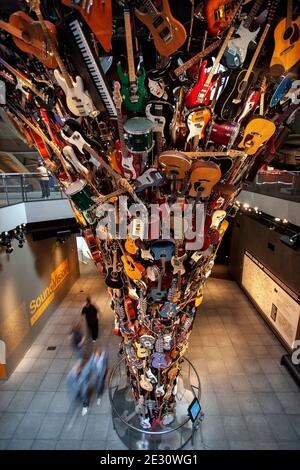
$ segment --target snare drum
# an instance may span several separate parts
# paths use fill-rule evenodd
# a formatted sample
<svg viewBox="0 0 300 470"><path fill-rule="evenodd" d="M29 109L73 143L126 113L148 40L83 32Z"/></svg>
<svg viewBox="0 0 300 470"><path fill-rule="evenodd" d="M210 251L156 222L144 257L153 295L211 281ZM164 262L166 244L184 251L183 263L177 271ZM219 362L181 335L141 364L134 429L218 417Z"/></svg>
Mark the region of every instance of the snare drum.
<svg viewBox="0 0 300 470"><path fill-rule="evenodd" d="M209 132L209 140L213 142L218 145L226 146L227 149L231 148L238 136L240 128L240 124L232 122L228 122L218 123L213 121L210 127Z"/></svg>
<svg viewBox="0 0 300 470"><path fill-rule="evenodd" d="M124 129L127 135L125 136L126 140L126 144L129 151L133 153L147 153L151 151L154 145L153 138L153 133L152 129L153 123L146 118L142 117L136 117L126 121L124 125Z"/></svg>
<svg viewBox="0 0 300 470"><path fill-rule="evenodd" d="M65 192L66 195L72 199L77 208L83 211L88 209L94 205L92 198L94 195L91 189L88 187L86 182L78 180L69 185Z"/></svg>

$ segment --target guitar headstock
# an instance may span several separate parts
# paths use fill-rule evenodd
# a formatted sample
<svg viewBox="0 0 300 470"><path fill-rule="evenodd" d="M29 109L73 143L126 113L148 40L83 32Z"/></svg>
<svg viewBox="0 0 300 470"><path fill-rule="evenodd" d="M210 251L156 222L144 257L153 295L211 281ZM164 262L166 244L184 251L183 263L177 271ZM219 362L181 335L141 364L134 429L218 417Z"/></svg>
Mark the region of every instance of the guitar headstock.
<svg viewBox="0 0 300 470"><path fill-rule="evenodd" d="M41 14L40 4L40 0L26 0L26 3L28 3L30 7L30 9L36 13L37 14Z"/></svg>
<svg viewBox="0 0 300 470"><path fill-rule="evenodd" d="M121 107L123 99L121 93L121 87L120 82L116 81L114 82L113 91L113 98L115 105L117 109L121 109Z"/></svg>

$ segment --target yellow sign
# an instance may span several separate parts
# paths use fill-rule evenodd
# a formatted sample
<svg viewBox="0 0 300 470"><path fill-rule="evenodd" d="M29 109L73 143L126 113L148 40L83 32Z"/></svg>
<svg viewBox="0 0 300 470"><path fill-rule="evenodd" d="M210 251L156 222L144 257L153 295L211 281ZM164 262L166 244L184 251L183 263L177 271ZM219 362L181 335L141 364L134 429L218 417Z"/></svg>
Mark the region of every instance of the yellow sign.
<svg viewBox="0 0 300 470"><path fill-rule="evenodd" d="M50 274L50 283L48 287L35 299L31 300L30 304L31 322L31 326L35 323L55 297L55 292L70 273L68 259L66 259Z"/></svg>

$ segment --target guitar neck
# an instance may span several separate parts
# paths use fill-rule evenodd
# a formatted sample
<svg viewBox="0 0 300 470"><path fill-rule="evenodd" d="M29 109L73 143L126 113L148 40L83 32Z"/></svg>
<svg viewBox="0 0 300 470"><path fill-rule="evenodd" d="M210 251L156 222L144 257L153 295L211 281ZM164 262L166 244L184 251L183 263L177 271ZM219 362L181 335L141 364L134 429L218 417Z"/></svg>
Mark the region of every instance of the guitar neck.
<svg viewBox="0 0 300 470"><path fill-rule="evenodd" d="M158 14L158 13L155 7L151 1L152 0L141 0L141 2L145 8L150 17L154 20L157 18Z"/></svg>
<svg viewBox="0 0 300 470"><path fill-rule="evenodd" d="M117 109L117 124L118 128L119 138L121 145L121 149L122 155L123 157L127 157L128 153L127 148L125 143L124 132L123 124L123 120L122 116L121 111L119 108L115 108Z"/></svg>
<svg viewBox="0 0 300 470"><path fill-rule="evenodd" d="M287 10L286 25L286 29L289 29L292 25L293 7L293 2L292 0L288 0L287 5Z"/></svg>
<svg viewBox="0 0 300 470"><path fill-rule="evenodd" d="M243 81L246 82L248 82L249 78L254 66L261 49L269 30L270 26L270 24L267 24L265 27L262 35L259 42L246 73Z"/></svg>
<svg viewBox="0 0 300 470"><path fill-rule="evenodd" d="M124 12L125 32L126 44L127 54L128 66L129 82L131 83L135 83L136 79L134 62L134 58L132 40L131 23L130 18L130 14L129 10Z"/></svg>
<svg viewBox="0 0 300 470"><path fill-rule="evenodd" d="M232 26L229 30L227 34L226 38L220 50L219 51L215 61L212 68L211 69L205 83L207 85L209 85L219 65L221 59L223 55L231 37L234 31L234 27Z"/></svg>
<svg viewBox="0 0 300 470"><path fill-rule="evenodd" d="M244 152L240 152L236 151L231 156L230 152L181 152L183 153L187 156L192 159L196 159L206 157L228 157L233 158L238 157L244 155Z"/></svg>
<svg viewBox="0 0 300 470"><path fill-rule="evenodd" d="M73 88L73 86L72 81L60 56L56 45L54 40L52 36L49 32L45 24L44 19L39 8L35 8L35 12L40 23L45 37L51 49L51 52L54 56L56 60L61 73L66 82L66 83L69 88Z"/></svg>
<svg viewBox="0 0 300 470"><path fill-rule="evenodd" d="M174 72L175 76L179 76L191 67L198 62L204 57L214 50L220 45L222 40L220 39L219 39L203 50L198 53L186 62L175 69Z"/></svg>
<svg viewBox="0 0 300 470"><path fill-rule="evenodd" d="M26 86L31 89L34 93L42 99L46 98L45 97L43 93L34 85L32 81L28 79L25 75L8 64L5 60L0 57L0 63L10 72L16 77L20 79L24 84Z"/></svg>
<svg viewBox="0 0 300 470"><path fill-rule="evenodd" d="M244 27L248 29L250 26L253 20L257 14L260 8L263 3L263 0L257 0L254 4L249 13L244 23Z"/></svg>
<svg viewBox="0 0 300 470"><path fill-rule="evenodd" d="M0 20L0 28L9 33L13 36L18 38L19 39L24 40L24 36L22 32L17 28L13 26L9 23Z"/></svg>

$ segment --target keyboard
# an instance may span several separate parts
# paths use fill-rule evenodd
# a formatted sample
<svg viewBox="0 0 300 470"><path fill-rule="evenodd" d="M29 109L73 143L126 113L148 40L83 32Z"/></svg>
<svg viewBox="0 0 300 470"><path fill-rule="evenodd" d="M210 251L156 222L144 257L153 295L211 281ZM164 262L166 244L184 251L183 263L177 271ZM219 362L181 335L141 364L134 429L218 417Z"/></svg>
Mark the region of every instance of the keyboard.
<svg viewBox="0 0 300 470"><path fill-rule="evenodd" d="M107 81L101 65L100 58L97 58L92 46L89 41L88 37L91 34L85 25L73 14L66 17L64 21L65 28L63 34L69 44L71 52L74 57L74 63L85 84L87 90L90 94L96 108L100 110L104 108L111 119L117 119L117 113L110 88Z"/></svg>

